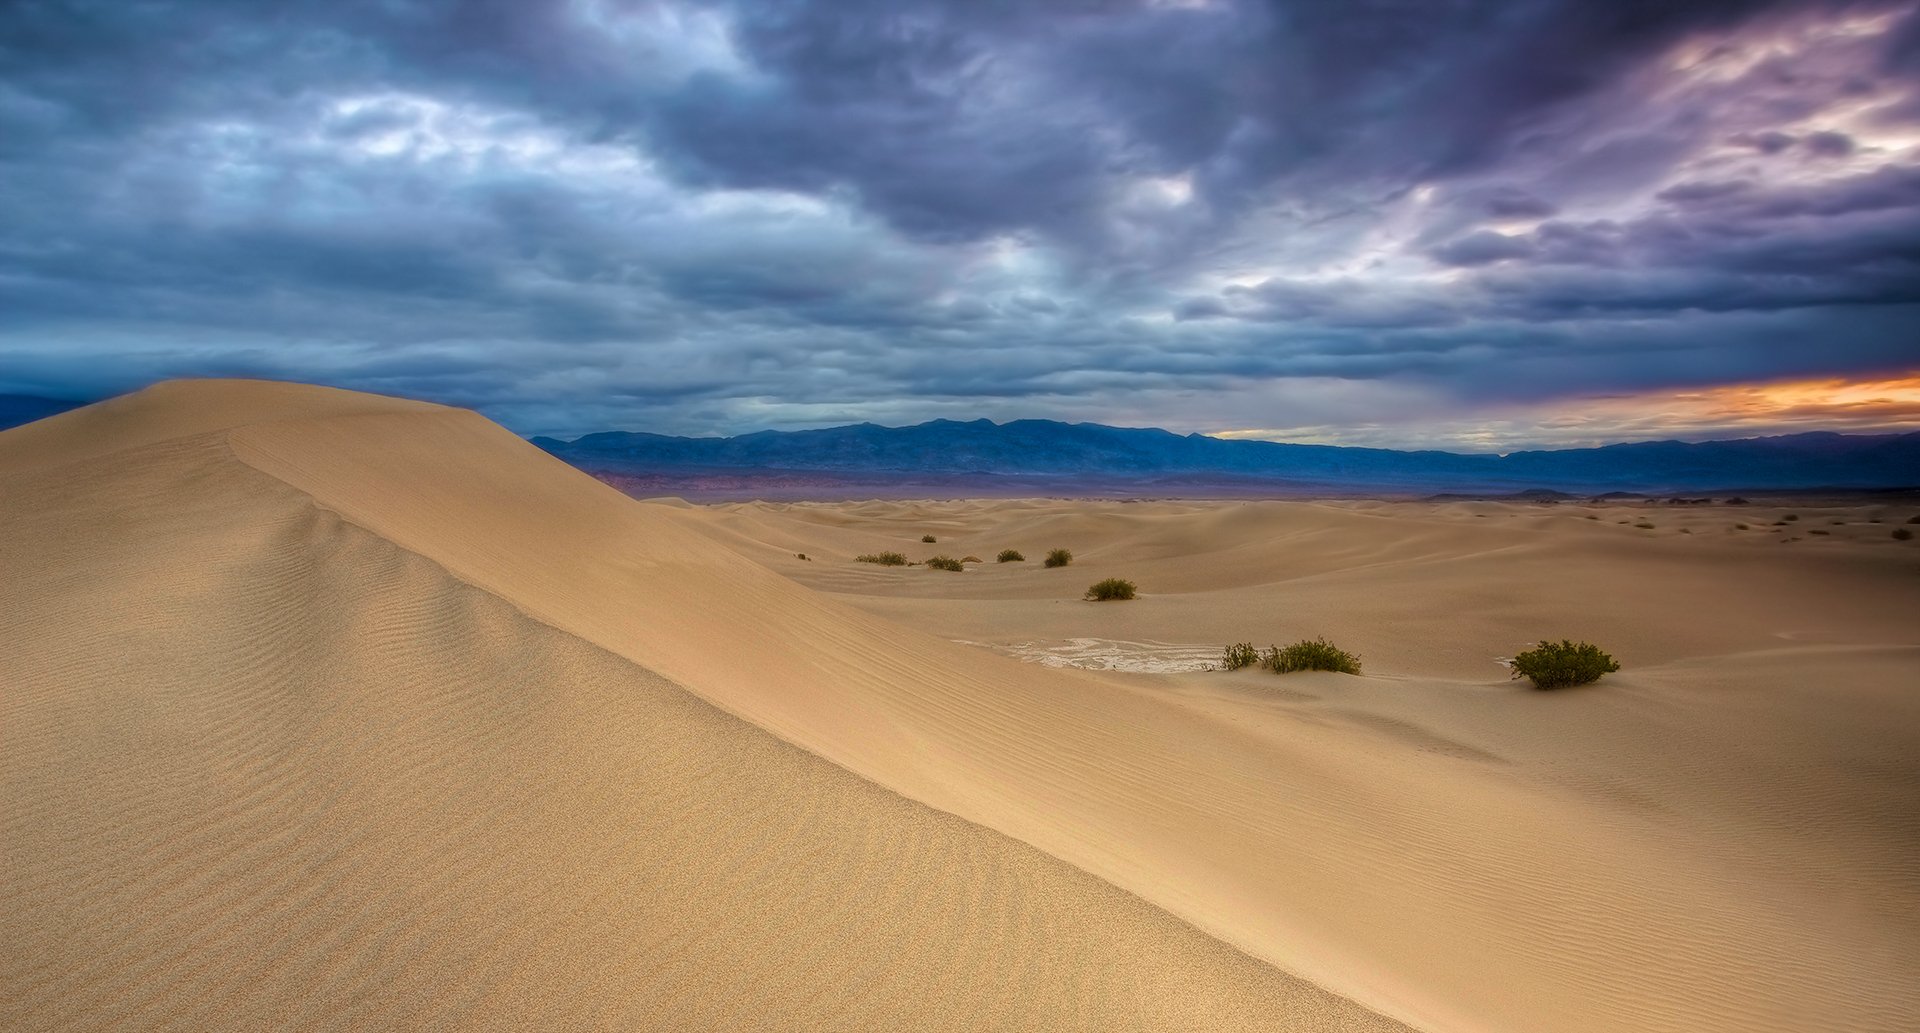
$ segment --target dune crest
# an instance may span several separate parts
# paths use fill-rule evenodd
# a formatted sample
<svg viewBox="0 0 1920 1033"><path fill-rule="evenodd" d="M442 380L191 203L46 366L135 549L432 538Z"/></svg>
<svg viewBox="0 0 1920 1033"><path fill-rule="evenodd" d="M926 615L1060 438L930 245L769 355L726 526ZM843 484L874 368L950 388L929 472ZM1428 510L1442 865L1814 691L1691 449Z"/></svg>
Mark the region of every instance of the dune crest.
<svg viewBox="0 0 1920 1033"><path fill-rule="evenodd" d="M321 448L336 434L376 448L383 433L491 444L495 431L472 414L272 385L180 384L0 439L3 592L0 599L0 965L0 1026L10 1030L351 1028L952 1029L1397 1029L1390 1023L1225 946L1134 897L1007 837L907 800L720 712L654 673L539 621L348 518L349 497L325 502L234 459L241 427L278 427ZM365 489L432 506L431 488L399 466L368 469Z"/></svg>
<svg viewBox="0 0 1920 1033"><path fill-rule="evenodd" d="M289 918L276 897L334 861L372 873L345 900L413 900L474 940L599 950L592 986L614 985L648 963L600 940L626 924L677 920L615 907L658 877L681 917L715 907L733 938L678 926L647 957L700 967L755 949L750 916L771 879L783 898L841 901L791 920L826 925L769 951L798 953L816 988L879 981L856 1002L781 999L787 1017L832 1025L900 1023L898 995L961 955L993 945L1022 960L968 959L956 977L986 1012L955 1010L950 1025L1366 1028L1383 1020L1280 973L1283 969L1424 1030L1465 1031L1907 1029L1920 1006L1910 975L1920 878L1911 865L1912 699L1883 687L1915 662L1897 629L1856 657L1865 686L1838 723L1819 719L1818 701L1778 692L1731 710L1715 675L1671 663L1560 709L1392 677L1294 676L1274 695L1241 679L1119 677L1045 668L949 641L939 597L858 593L878 573L775 560L883 523L941 532L941 547L971 548L994 506L691 509L634 503L471 412L281 386L197 382L119 401L111 425L85 410L0 436L11 569L24 571L0 624L30 645L3 670L27 748L6 751L7 829L31 833L10 869L33 946L60 945L60 930L110 928L88 950L179 976L194 958L114 936L192 935L209 913L225 916L214 946L243 953L316 935L355 945L375 981L419 946L332 898ZM1366 509L1141 513L1125 554L1195 578L1238 571L1239 613L1264 600L1263 550L1304 542L1301 590L1363 614L1416 584L1448 585L1526 551L1469 521L1397 522ZM139 901L172 878L160 926L105 922L47 884L50 872ZM5 966L33 1002L107 976L40 950ZM1819 735L1837 774L1743 754L1745 733ZM545 707L535 750L502 718L525 699L488 679L490 670L519 671ZM512 888L524 865L481 864L494 836L583 890ZM398 822L429 847L478 863L475 872L385 843L326 839ZM678 1020L732 1026L763 963ZM320 785L357 815L297 813L262 843L243 836ZM1006 605L1012 621L1061 628L1055 589L1021 588ZM635 826L676 837L637 883L620 874ZM506 998L462 1004L500 1021L560 1006L512 981ZM1072 510L1038 504L1019 523L1038 545L1087 525ZM223 891L180 871L212 855L263 872ZM843 883L880 878L856 858L915 874L849 912ZM1623 783L1599 754L1643 737L1652 779ZM829 944L895 943L898 968L850 969ZM455 731L399 734L444 717L447 692L479 710ZM1775 830L1838 808L1827 847ZM92 867L87 858L128 815L152 825ZM1751 670L1806 671L1824 652L1754 658ZM299 978L338 991L341 977L310 949ZM1095 548L1064 572L1076 593L1110 557ZM1193 522L1235 546L1194 564ZM1028 864L1048 889L982 889ZM722 902L704 902L713 871L748 871ZM959 600L992 584L976 571L936 583ZM1690 791L1689 750L1714 760L1712 785ZM930 901L946 927L887 924ZM1113 622L1156 613L1151 581ZM1139 903L1143 898L1244 951L1244 957ZM1911 599L1882 576L1860 581L1883 600ZM1853 794L1856 765L1880 772L1874 793ZM428 804L383 787L424 779ZM254 730L263 698L278 701L272 730ZM590 831L565 850L541 843L576 827ZM457 971L474 960L437 954L428 970ZM497 909L467 904L467 888L506 899ZM1076 939L1045 972L1029 959ZM114 1007L150 1014L131 987ZM282 1008L317 1007L289 985ZM698 707L683 688L747 723ZM1705 732L1742 709L1727 735Z"/></svg>

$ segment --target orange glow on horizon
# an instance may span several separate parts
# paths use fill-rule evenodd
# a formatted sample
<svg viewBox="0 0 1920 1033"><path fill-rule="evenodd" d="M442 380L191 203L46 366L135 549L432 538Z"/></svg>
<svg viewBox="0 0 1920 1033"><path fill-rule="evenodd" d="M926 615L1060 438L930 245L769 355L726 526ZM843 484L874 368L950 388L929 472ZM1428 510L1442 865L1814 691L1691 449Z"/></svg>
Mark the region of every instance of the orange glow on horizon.
<svg viewBox="0 0 1920 1033"><path fill-rule="evenodd" d="M1671 421L1678 433L1690 424L1714 427L1765 426L1796 426L1805 429L1846 429L1920 427L1920 372L1893 377L1858 381L1835 377L1794 381L1732 384L1694 390L1615 396L1573 403L1572 409L1586 408L1590 418L1613 412L1631 423Z"/></svg>
<svg viewBox="0 0 1920 1033"><path fill-rule="evenodd" d="M1467 417L1422 421L1221 430L1211 435L1224 438L1485 451L1571 447L1674 438L1692 440L1769 436L1804 432L1887 433L1920 430L1920 370L1869 379L1834 377L1730 384L1683 390L1672 389L1506 405Z"/></svg>

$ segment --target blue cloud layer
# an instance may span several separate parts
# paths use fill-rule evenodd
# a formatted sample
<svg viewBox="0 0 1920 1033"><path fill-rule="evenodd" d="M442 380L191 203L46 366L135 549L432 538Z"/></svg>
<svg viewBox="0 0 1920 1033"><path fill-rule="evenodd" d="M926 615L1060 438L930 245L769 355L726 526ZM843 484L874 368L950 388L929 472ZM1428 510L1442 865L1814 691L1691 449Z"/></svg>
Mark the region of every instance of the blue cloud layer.
<svg viewBox="0 0 1920 1033"><path fill-rule="evenodd" d="M92 3L40 1L0 5L0 391L95 395L171 374L281 375L472 404L530 434L628 427L699 433L874 419L1040 415L1198 429L1381 426L1401 444L1488 407L1727 381L1904 370L1920 363L1920 17L1907 2L1186 2L668 2Z"/></svg>

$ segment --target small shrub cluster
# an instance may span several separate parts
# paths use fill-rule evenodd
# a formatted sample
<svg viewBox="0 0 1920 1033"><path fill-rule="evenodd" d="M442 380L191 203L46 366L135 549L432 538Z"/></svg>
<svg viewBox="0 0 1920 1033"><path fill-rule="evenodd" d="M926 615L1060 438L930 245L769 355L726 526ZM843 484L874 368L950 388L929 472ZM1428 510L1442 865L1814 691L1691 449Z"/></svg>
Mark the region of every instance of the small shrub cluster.
<svg viewBox="0 0 1920 1033"><path fill-rule="evenodd" d="M1321 637L1311 640L1303 640L1284 648L1272 647L1261 659L1262 666L1276 673L1287 673L1310 670L1328 671L1356 675L1361 673L1360 657L1336 647Z"/></svg>
<svg viewBox="0 0 1920 1033"><path fill-rule="evenodd" d="M1056 548L1048 552L1044 560L1044 567L1049 568L1055 568L1067 566L1072 562L1073 556L1069 550L1062 548Z"/></svg>
<svg viewBox="0 0 1920 1033"><path fill-rule="evenodd" d="M870 563L885 566L904 566L908 564L908 560L904 554L897 552L882 552L874 554L865 554L854 557L857 562Z"/></svg>
<svg viewBox="0 0 1920 1033"><path fill-rule="evenodd" d="M964 570L964 561L940 554L925 561L927 567L944 571L959 572Z"/></svg>
<svg viewBox="0 0 1920 1033"><path fill-rule="evenodd" d="M934 535L928 534L922 537L921 541L924 543L936 543L937 539Z"/></svg>
<svg viewBox="0 0 1920 1033"><path fill-rule="evenodd" d="M1230 645L1225 649L1222 665L1223 669L1229 671L1238 670L1253 666L1260 662L1260 652L1249 642Z"/></svg>
<svg viewBox="0 0 1920 1033"><path fill-rule="evenodd" d="M1137 586L1134 582L1119 578L1108 578L1092 584L1086 591L1084 598L1093 601L1131 600L1136 597Z"/></svg>
<svg viewBox="0 0 1920 1033"><path fill-rule="evenodd" d="M1900 527L1893 530L1891 534L1894 539L1903 541L1912 539L1915 535L1912 531L1904 527Z"/></svg>
<svg viewBox="0 0 1920 1033"><path fill-rule="evenodd" d="M796 553L796 558L800 560L805 561L809 560L808 554L803 553Z"/></svg>
<svg viewBox="0 0 1920 1033"><path fill-rule="evenodd" d="M1522 652L1514 657L1511 664L1513 678L1528 678L1538 689L1550 689L1592 683L1605 674L1619 670L1619 664L1607 653L1589 643L1566 640L1556 643L1543 640L1533 649Z"/></svg>
<svg viewBox="0 0 1920 1033"><path fill-rule="evenodd" d="M1905 521L1909 524L1920 524L1920 515L1916 515Z"/></svg>
<svg viewBox="0 0 1920 1033"><path fill-rule="evenodd" d="M996 561L1000 563L1015 562L1024 562L1025 558L1023 554L1017 550L1013 549L1006 549L998 553Z"/></svg>

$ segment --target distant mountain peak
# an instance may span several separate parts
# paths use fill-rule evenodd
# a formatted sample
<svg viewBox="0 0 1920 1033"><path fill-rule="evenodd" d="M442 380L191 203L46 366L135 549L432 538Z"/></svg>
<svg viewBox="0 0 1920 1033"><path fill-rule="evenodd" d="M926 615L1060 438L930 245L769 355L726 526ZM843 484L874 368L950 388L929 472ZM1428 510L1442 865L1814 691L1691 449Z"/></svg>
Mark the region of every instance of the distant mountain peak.
<svg viewBox="0 0 1920 1033"><path fill-rule="evenodd" d="M1920 434L1855 436L1823 432L1696 443L1669 441L1623 443L1593 448L1524 451L1500 455L1295 444L1035 419L997 423L984 418L970 421L939 419L892 429L870 423L791 432L763 431L731 437L691 438L616 432L589 434L569 442L539 437L534 444L584 469L628 473L694 468L757 469L839 472L1163 479L1216 477L1368 490L1469 491L1685 491L1781 488L1883 488L1920 486Z"/></svg>

